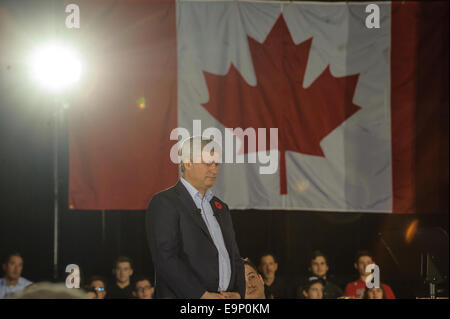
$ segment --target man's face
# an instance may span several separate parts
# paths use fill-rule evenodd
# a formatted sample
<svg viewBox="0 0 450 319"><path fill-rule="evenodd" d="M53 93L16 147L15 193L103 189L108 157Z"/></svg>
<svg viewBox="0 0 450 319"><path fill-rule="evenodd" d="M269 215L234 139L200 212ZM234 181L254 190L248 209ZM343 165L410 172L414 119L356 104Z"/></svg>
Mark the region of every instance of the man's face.
<svg viewBox="0 0 450 319"><path fill-rule="evenodd" d="M6 264L3 265L3 270L7 278L13 280L18 280L20 277L22 273L23 265L23 259L19 256L11 256Z"/></svg>
<svg viewBox="0 0 450 319"><path fill-rule="evenodd" d="M93 288L98 288L95 290L96 295L97 296L93 298L95 299L104 299L106 295L105 286L103 282L104 281L98 280L94 280L93 282L92 280L90 287ZM97 289L102 287L103 291Z"/></svg>
<svg viewBox="0 0 450 319"><path fill-rule="evenodd" d="M202 190L205 190L213 186L216 180L218 173L218 167L220 160L220 152L202 152L202 156L195 157L192 163L185 163L185 175L187 180L195 187Z"/></svg>
<svg viewBox="0 0 450 319"><path fill-rule="evenodd" d="M140 299L152 299L154 289L151 284L148 280L144 280L136 282L136 289L134 293L133 294Z"/></svg>
<svg viewBox="0 0 450 319"><path fill-rule="evenodd" d="M264 291L264 282L261 276L251 267L247 265L245 265L245 270L246 288L245 299L263 299L265 298Z"/></svg>
<svg viewBox="0 0 450 319"><path fill-rule="evenodd" d="M322 283L318 282L316 282L310 286L308 290L303 292L305 297L308 299L323 299L323 287Z"/></svg>
<svg viewBox="0 0 450 319"><path fill-rule="evenodd" d="M129 280L133 273L133 271L129 262L120 262L116 264L115 273L116 278L118 282L124 283L128 281L130 281Z"/></svg>
<svg viewBox="0 0 450 319"><path fill-rule="evenodd" d="M311 270L314 275L320 278L324 278L326 276L328 269L329 269L325 259L323 256L317 256L316 258L311 261Z"/></svg>
<svg viewBox="0 0 450 319"><path fill-rule="evenodd" d="M274 260L273 256L269 255L262 257L260 267L263 274L265 278L271 278L276 275L275 274L278 268L278 264Z"/></svg>
<svg viewBox="0 0 450 319"><path fill-rule="evenodd" d="M367 291L368 299L383 299L383 292L381 288L372 288Z"/></svg>
<svg viewBox="0 0 450 319"><path fill-rule="evenodd" d="M362 276L366 276L370 275L370 272L366 272L366 267L369 265L374 263L371 257L369 256L360 256L355 266L355 267L358 271L361 277Z"/></svg>

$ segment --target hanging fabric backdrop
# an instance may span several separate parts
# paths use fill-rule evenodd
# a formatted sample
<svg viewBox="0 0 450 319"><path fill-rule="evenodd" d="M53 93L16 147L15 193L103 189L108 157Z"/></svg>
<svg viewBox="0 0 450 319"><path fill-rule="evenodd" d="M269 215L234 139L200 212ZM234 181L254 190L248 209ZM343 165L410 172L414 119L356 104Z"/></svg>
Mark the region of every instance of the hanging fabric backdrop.
<svg viewBox="0 0 450 319"><path fill-rule="evenodd" d="M239 147L234 159L275 152L277 165L273 174L260 174L260 168L269 164L239 163L222 165L213 191L233 209L271 209L419 213L418 194L426 188L429 202L440 196L439 188L423 186L448 182L448 171L433 172L433 163L441 157L443 143L448 142L448 119L446 131L427 126L430 120L439 119L443 108L448 108L448 60L448 46L441 36L448 18L448 3L435 3L426 9L419 3L380 3L380 28L367 28L365 22L368 15L365 3L289 3L229 1L90 1L70 1L80 6L81 27L67 32L85 56L85 74L78 92L72 99L69 113L70 153L69 205L70 209L99 209L140 210L146 208L153 194L173 185L178 179L178 166L170 161L170 150L176 142L169 137L175 127L185 128L195 135L194 120L201 120L201 131L214 126L225 136L225 130L255 128L257 140L266 140L265 147ZM423 52L428 53L427 59L447 64L446 68L423 67ZM434 14L433 30L423 24L428 15ZM270 128L278 128L278 137L269 136ZM236 144L247 141L241 136L236 136ZM425 83L424 75L433 80ZM266 128L265 136L258 128ZM429 117L419 117L426 111Z"/></svg>

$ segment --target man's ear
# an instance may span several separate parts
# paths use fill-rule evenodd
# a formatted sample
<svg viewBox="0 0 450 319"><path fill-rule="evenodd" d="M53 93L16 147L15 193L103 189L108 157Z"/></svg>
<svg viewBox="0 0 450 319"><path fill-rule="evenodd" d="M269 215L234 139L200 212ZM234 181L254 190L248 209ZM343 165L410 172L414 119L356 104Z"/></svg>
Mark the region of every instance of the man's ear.
<svg viewBox="0 0 450 319"><path fill-rule="evenodd" d="M135 291L133 290L132 292L133 296L137 297L137 295Z"/></svg>
<svg viewBox="0 0 450 319"><path fill-rule="evenodd" d="M278 269L278 263L275 263L275 273Z"/></svg>
<svg viewBox="0 0 450 319"><path fill-rule="evenodd" d="M302 293L305 298L308 298L308 295L305 290L302 290Z"/></svg>
<svg viewBox="0 0 450 319"><path fill-rule="evenodd" d="M358 266L357 263L354 263L354 267L357 271L358 270Z"/></svg>
<svg viewBox="0 0 450 319"><path fill-rule="evenodd" d="M131 270L130 277L132 276L134 272L132 268Z"/></svg>

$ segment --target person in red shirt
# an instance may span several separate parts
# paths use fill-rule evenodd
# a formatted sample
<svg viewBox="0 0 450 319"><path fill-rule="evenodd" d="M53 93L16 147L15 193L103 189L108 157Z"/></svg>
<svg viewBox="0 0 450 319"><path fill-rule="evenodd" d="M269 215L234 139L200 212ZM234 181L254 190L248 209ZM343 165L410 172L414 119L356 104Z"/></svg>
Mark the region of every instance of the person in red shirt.
<svg viewBox="0 0 450 319"><path fill-rule="evenodd" d="M375 263L371 254L367 251L359 251L356 256L354 266L358 272L360 276L358 280L348 283L345 289L345 296L352 298L361 299L364 297L364 293L366 289L366 279L371 273L366 271L366 267L371 264ZM395 299L395 296L392 290L387 284L381 283L384 293L384 299Z"/></svg>

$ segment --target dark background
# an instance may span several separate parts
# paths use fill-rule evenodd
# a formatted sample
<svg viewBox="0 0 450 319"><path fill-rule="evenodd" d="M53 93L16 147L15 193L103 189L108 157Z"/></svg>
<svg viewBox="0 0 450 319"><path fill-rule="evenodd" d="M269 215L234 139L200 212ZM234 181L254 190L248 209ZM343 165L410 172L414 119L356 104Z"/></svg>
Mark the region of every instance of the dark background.
<svg viewBox="0 0 450 319"><path fill-rule="evenodd" d="M260 254L268 250L273 251L279 258L279 273L296 280L307 273L309 252L319 248L329 255L330 272L336 275L342 285L357 277L353 267L353 257L357 249L365 248L373 251L381 271L382 281L390 284L398 297L412 297L426 292L420 278L420 252L429 251L435 254L439 268L448 273L448 198L448 86L439 112L429 115L426 109L417 109L417 119L426 114L428 125L421 129L440 133L433 137L443 140L431 161L419 168L422 179L417 181L417 211L422 214L395 214L291 211L231 211L241 255L257 261ZM53 125L55 101L27 82L26 67L20 52L37 37L57 33L56 12L61 12L60 2L48 1L12 1L0 1L0 4L8 4L18 28L10 40L11 46L0 48L0 256L14 249L23 254L25 261L23 276L33 281L53 280ZM144 211L68 211L67 206L68 147L67 142L67 118L59 131L61 137L59 147L60 201L59 281L65 281L65 265L78 263L84 276L99 274L110 276L113 260L120 255L127 255L135 261L135 273L152 274L153 270L144 228ZM416 219L420 228L408 245L405 238L408 227ZM426 178L426 171L431 168L442 175L439 183ZM400 265L395 264L381 239L390 247ZM426 143L426 139L417 139L418 150ZM448 70L448 39L446 44L447 66ZM443 288L449 287L447 278ZM432 188L434 196L427 193ZM420 151L416 158L420 163Z"/></svg>

